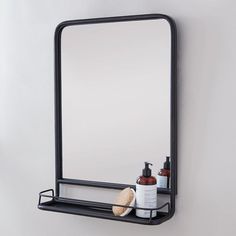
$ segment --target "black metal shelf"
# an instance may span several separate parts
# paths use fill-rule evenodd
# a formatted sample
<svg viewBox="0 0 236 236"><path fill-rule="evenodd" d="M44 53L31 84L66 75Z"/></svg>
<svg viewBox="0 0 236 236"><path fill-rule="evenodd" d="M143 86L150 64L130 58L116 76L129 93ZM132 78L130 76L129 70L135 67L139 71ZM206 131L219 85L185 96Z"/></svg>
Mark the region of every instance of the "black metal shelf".
<svg viewBox="0 0 236 236"><path fill-rule="evenodd" d="M39 199L38 208L42 210L57 212L86 216L113 220L126 222L133 223L151 225L156 225L161 223L165 221L171 217L170 210L170 203L168 202L164 204L159 207L150 209L146 208L130 207L127 208L133 208L130 214L124 217L115 216L112 211L112 206L117 206L126 207L128 206L98 202L73 199L54 196L54 192L53 188L48 190L42 191L39 195ZM150 211L150 217L145 219L146 218L139 218L135 216L134 209L141 209ZM152 217L152 213L154 210L158 212L156 217ZM43 197L51 199L45 202L41 202ZM167 212L159 211L167 207ZM47 192L53 193L50 195L44 194Z"/></svg>

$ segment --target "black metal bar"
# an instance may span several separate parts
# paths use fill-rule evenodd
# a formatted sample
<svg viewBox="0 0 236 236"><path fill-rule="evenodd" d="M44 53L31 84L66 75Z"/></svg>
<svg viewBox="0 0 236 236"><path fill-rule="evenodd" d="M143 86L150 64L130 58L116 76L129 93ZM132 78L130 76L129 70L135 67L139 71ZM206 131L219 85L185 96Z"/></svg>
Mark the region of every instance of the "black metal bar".
<svg viewBox="0 0 236 236"><path fill-rule="evenodd" d="M149 222L151 222L152 218L152 216L153 210L151 208L150 213Z"/></svg>
<svg viewBox="0 0 236 236"><path fill-rule="evenodd" d="M173 161L172 167L173 167L171 171L173 172L173 186L171 186L175 192L176 195L177 193L177 137L177 98L177 48L177 30L174 21L171 22L172 25L171 30L171 147L172 163Z"/></svg>
<svg viewBox="0 0 236 236"><path fill-rule="evenodd" d="M38 194L41 195L44 193L51 191L53 196L54 196L54 190L52 189L49 189L42 191Z"/></svg>
<svg viewBox="0 0 236 236"><path fill-rule="evenodd" d="M106 182L94 181L82 180L76 179L72 179L64 178L62 179L58 179L57 183L62 184L77 185L84 186L100 188L115 189L120 190L129 187L133 188L135 191L136 187L135 185L123 184ZM160 194L171 194L171 189L161 188L157 188L157 193Z"/></svg>
<svg viewBox="0 0 236 236"><path fill-rule="evenodd" d="M41 197L49 197L53 198L54 196L54 190L52 189L46 189L48 190L41 191L39 194L39 198L38 205L42 204L41 203ZM51 196L47 195L43 195L43 193L50 192L51 190L52 194Z"/></svg>
<svg viewBox="0 0 236 236"><path fill-rule="evenodd" d="M62 154L62 117L61 96L61 37L62 29L64 28L58 27L57 27L55 32L54 39L54 43L55 47L54 49L55 55L54 60L55 60L54 64L55 70L55 80L54 78L55 84L55 176L56 184L55 182L56 190L56 196L59 196L60 191L60 187L58 182L57 181L57 180L62 178L63 177Z"/></svg>
<svg viewBox="0 0 236 236"><path fill-rule="evenodd" d="M68 26L90 24L109 23L119 22L136 21L150 20L163 19L167 20L168 22L173 21L170 17L164 14L140 14L142 15L137 15L119 16L110 17L92 18L86 19L70 20L64 21L60 23L57 27L59 29L60 27L60 30Z"/></svg>
<svg viewBox="0 0 236 236"><path fill-rule="evenodd" d="M175 199L177 192L177 31L175 23L172 19L169 19L169 21L171 32L171 105L171 113L170 136L171 162L171 188L172 190L170 200L170 218L174 215L175 211Z"/></svg>

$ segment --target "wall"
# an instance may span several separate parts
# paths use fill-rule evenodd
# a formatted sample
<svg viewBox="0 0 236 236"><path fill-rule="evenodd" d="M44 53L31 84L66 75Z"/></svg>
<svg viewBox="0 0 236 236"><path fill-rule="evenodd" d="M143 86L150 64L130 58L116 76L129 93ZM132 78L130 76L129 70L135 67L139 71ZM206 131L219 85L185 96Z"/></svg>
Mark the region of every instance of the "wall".
<svg viewBox="0 0 236 236"><path fill-rule="evenodd" d="M67 1L63 0L45 1L28 0L22 1L2 0L0 8L0 27L1 31L0 44L0 109L1 113L0 120L0 234L9 236L66 235L140 235L174 235L179 236L212 235L217 236L228 235L232 236L236 234L235 217L235 203L236 193L235 184L236 176L235 167L236 113L233 102L236 98L235 88L236 60L236 52L235 48L236 34L235 22L236 18L234 1L206 0L155 1L127 0L120 1L90 0ZM177 199L176 215L169 221L159 226L150 227L40 211L36 207L39 190L54 186L54 157L53 122L53 34L55 26L62 21L68 19L134 14L140 13L165 13L175 18L178 26L179 36L179 81L178 85L179 95L179 193Z"/></svg>

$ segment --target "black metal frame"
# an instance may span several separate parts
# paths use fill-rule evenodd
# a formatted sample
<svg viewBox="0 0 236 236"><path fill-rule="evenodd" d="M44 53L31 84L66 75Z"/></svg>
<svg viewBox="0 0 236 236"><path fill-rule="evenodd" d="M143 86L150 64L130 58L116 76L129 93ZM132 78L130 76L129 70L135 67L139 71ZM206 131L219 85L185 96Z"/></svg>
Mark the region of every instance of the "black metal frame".
<svg viewBox="0 0 236 236"><path fill-rule="evenodd" d="M147 224L154 225L159 224L169 219L174 215L175 209L175 197L177 193L177 86L176 82L177 74L177 56L176 51L177 41L177 36L175 22L169 16L161 14L147 14L145 15L121 16L115 17L99 18L67 21L63 22L57 26L55 33L55 127L56 171L55 175L56 183L55 195L52 189L40 192L38 208L45 210L54 211L67 213L122 221L143 224ZM84 180L70 179L63 178L62 153L62 117L61 94L61 36L62 32L65 27L74 25L91 24L107 23L129 21L154 20L157 19L164 19L170 24L171 38L171 105L170 103L171 111L171 138L170 142L171 156L171 189L157 189L157 194L168 194L170 197L170 204L169 202L157 208L149 209L143 208L143 210L150 210L150 219L137 218L133 213L125 217L118 217L113 215L111 210L112 206L111 204L88 201L63 198L59 196L60 190L60 184L67 184L101 188L118 189L122 189L128 187L136 188L132 185L105 182L91 181ZM51 200L43 203L40 201L43 196L51 199ZM153 210L157 210L158 212L157 217L153 218L152 213ZM167 213L158 211L168 206L168 210ZM51 191L53 195L47 195L43 193ZM131 207L129 208L137 209L137 207Z"/></svg>

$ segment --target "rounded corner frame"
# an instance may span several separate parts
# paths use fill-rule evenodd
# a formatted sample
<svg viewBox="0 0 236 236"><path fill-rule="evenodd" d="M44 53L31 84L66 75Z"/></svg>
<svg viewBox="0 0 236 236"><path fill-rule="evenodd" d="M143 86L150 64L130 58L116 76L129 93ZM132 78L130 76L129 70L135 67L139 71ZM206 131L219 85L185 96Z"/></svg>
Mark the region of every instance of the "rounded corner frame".
<svg viewBox="0 0 236 236"><path fill-rule="evenodd" d="M135 21L164 19L169 23L171 35L171 62L170 69L171 74L170 78L171 82L171 101L170 108L171 112L170 125L171 138L170 142L171 156L171 172L172 176L171 181L170 204L170 210L169 214L161 219L155 220L156 219L151 220L150 224L155 225L160 224L169 219L172 218L175 213L175 198L177 194L177 30L175 21L170 16L162 14L146 14L142 15L133 15L123 16L107 17L87 19L74 20L64 21L57 25L55 30L54 37L54 79L55 85L54 90L55 98L54 96L55 106L55 164L56 168L55 175L55 195L59 197L60 189L60 183L66 183L70 181L63 181L62 144L62 123L61 88L61 38L63 29L69 26L87 24L112 23L116 22L131 21ZM92 182L96 185L99 182Z"/></svg>

